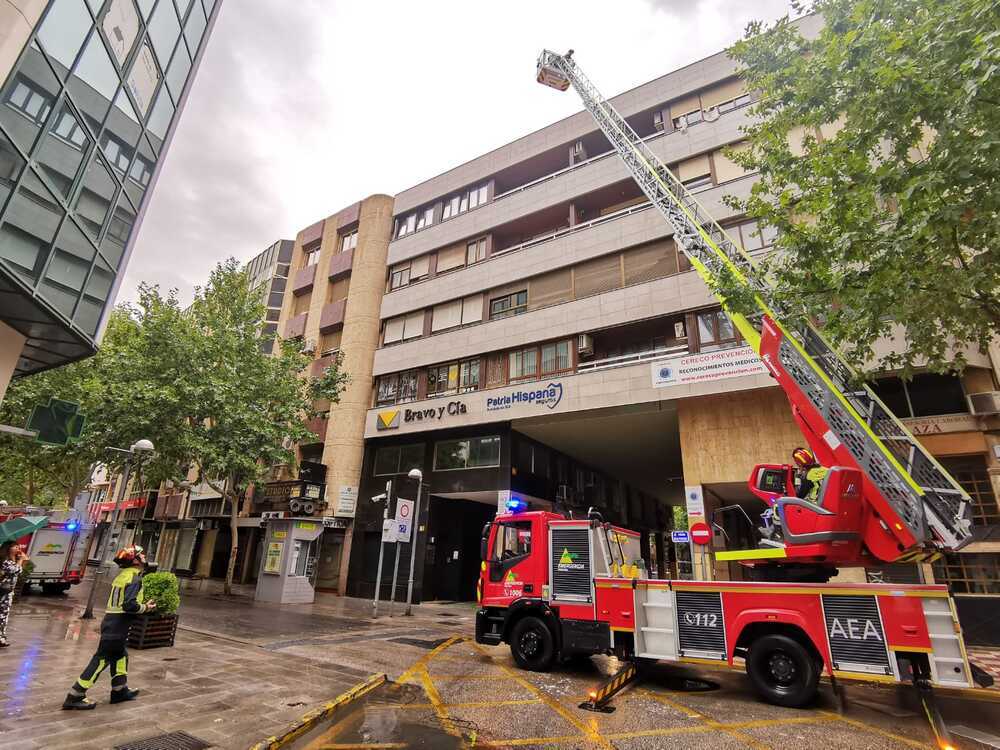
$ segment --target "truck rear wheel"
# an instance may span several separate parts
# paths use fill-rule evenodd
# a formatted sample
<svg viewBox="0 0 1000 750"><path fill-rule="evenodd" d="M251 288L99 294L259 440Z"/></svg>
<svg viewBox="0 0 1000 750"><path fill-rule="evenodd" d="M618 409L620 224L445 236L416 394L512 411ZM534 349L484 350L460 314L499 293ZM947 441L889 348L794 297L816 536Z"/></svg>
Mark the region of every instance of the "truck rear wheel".
<svg viewBox="0 0 1000 750"><path fill-rule="evenodd" d="M760 637L751 644L746 662L746 670L758 694L765 700L776 705L795 708L800 707L811 701L816 695L819 676L819 670L813 655L800 643L787 635L771 634Z"/></svg>
<svg viewBox="0 0 1000 750"><path fill-rule="evenodd" d="M533 671L549 671L554 661L555 655L554 639L551 632L543 621L537 617L527 616L516 622L512 629L509 641L512 655L515 661L521 668Z"/></svg>

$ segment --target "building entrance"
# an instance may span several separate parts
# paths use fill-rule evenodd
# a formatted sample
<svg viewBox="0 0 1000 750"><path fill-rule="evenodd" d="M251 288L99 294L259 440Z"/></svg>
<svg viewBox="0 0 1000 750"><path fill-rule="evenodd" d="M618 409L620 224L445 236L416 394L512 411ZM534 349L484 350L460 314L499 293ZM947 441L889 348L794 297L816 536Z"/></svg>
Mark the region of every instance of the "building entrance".
<svg viewBox="0 0 1000 750"><path fill-rule="evenodd" d="M483 526L496 516L496 504L463 499L447 498L431 496L423 581L423 598L456 601L475 601L476 581L480 571L479 542Z"/></svg>

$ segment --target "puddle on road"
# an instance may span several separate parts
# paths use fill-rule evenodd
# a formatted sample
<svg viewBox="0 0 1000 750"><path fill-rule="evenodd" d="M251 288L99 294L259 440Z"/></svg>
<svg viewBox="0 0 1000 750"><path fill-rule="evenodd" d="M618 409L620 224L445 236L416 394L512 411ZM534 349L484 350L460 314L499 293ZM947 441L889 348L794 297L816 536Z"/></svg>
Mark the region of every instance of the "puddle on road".
<svg viewBox="0 0 1000 750"><path fill-rule="evenodd" d="M331 717L290 746L294 750L317 750L331 744L362 745L376 745L402 743L407 747L449 750L463 746L462 739L444 730L424 692L419 686L386 683ZM455 729L466 737L475 736L476 728L462 724Z"/></svg>

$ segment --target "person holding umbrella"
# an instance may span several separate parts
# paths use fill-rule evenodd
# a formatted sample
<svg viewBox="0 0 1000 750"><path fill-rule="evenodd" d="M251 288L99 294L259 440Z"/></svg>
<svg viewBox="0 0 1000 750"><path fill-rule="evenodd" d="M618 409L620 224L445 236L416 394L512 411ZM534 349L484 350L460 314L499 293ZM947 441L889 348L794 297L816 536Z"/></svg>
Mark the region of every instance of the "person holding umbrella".
<svg viewBox="0 0 1000 750"><path fill-rule="evenodd" d="M7 639L7 626L13 601L15 587L22 570L23 565L28 559L22 546L12 541L8 541L0 545L0 649L10 645Z"/></svg>

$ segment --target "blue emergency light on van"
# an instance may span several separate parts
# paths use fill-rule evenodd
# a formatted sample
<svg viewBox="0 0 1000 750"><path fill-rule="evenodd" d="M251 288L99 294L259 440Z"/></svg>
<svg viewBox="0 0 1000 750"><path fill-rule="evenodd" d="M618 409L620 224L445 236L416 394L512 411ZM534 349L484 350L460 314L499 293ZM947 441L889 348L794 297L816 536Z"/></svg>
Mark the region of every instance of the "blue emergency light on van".
<svg viewBox="0 0 1000 750"><path fill-rule="evenodd" d="M512 497L506 501L506 508L509 513L517 513L525 511L527 508L527 504L523 499Z"/></svg>

